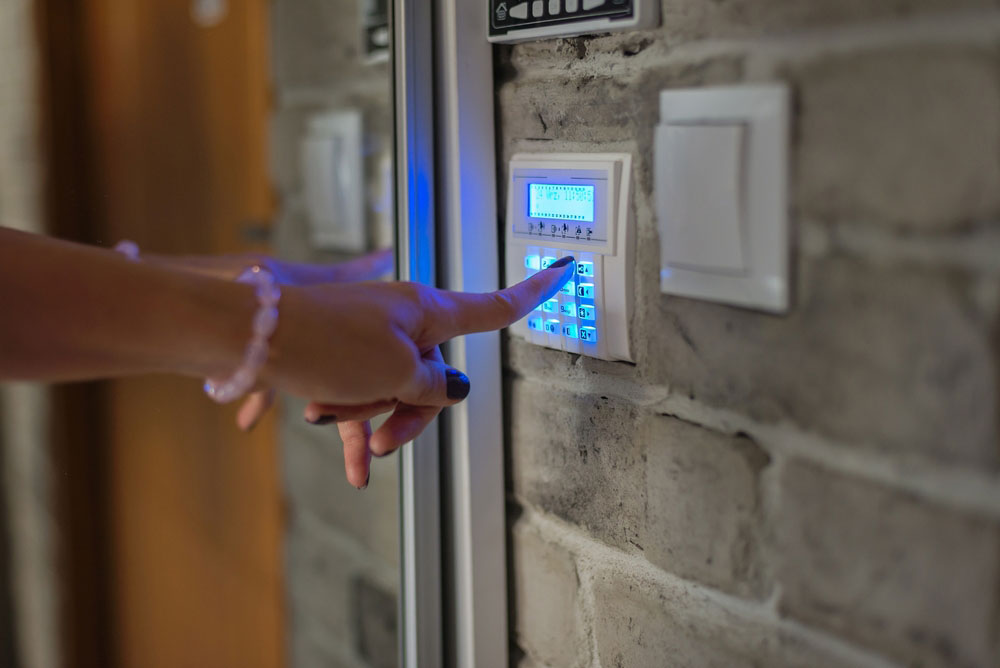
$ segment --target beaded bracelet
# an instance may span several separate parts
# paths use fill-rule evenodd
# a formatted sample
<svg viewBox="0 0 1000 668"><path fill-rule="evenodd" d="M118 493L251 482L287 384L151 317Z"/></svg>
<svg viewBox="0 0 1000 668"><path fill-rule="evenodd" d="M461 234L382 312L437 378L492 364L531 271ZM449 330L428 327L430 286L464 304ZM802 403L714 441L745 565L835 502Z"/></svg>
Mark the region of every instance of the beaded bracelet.
<svg viewBox="0 0 1000 668"><path fill-rule="evenodd" d="M232 376L224 380L205 379L204 391L210 398L219 403L228 403L247 393L254 385L260 370L266 362L269 354L269 339L277 328L278 318L277 306L282 294L272 273L259 265L254 265L243 272L237 277L236 282L254 285L258 308L253 318L253 334L245 350L243 361ZM115 251L123 254L131 261L139 261L139 248L133 241L123 240L114 247Z"/></svg>
<svg viewBox="0 0 1000 668"><path fill-rule="evenodd" d="M273 274L264 267L256 265L242 272L235 281L254 285L258 308L253 318L253 331L251 339L246 347L242 364L237 369L232 376L224 380L205 379L204 391L210 398L219 403L227 403L247 393L254 385L260 370L266 362L269 354L269 339L277 328L278 320L278 311L277 307L281 293Z"/></svg>

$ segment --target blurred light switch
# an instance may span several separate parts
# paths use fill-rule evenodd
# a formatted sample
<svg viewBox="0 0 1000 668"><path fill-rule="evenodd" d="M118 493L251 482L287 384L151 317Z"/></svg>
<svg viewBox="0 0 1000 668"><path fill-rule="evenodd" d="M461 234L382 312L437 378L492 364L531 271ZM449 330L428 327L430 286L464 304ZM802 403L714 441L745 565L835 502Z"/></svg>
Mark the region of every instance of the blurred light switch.
<svg viewBox="0 0 1000 668"><path fill-rule="evenodd" d="M742 274L745 270L743 232L742 153L744 127L740 125L660 125L656 131L657 206L661 217L661 256L670 266Z"/></svg>
<svg viewBox="0 0 1000 668"><path fill-rule="evenodd" d="M327 250L352 251L356 252L365 250L367 246L364 187L364 164L362 152L362 117L358 110L343 110L319 114L309 119L307 133L302 141L301 152L305 202L311 229L311 240L316 247Z"/></svg>
<svg viewBox="0 0 1000 668"><path fill-rule="evenodd" d="M777 312L787 311L789 305L788 160L789 95L784 83L661 91L660 98L660 123L655 130L654 180L656 211L661 245L660 284L663 293Z"/></svg>

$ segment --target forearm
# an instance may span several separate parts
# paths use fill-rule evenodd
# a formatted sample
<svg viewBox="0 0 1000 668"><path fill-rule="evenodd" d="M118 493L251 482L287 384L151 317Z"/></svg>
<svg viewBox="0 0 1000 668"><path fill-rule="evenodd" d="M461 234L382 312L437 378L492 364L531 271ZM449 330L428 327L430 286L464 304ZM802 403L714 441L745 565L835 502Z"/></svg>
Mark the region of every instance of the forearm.
<svg viewBox="0 0 1000 668"><path fill-rule="evenodd" d="M254 309L254 297L250 287L145 262L131 262L113 252L0 228L0 380L25 379L53 381L78 380L154 372L165 372L192 375L226 375L240 363Z"/></svg>

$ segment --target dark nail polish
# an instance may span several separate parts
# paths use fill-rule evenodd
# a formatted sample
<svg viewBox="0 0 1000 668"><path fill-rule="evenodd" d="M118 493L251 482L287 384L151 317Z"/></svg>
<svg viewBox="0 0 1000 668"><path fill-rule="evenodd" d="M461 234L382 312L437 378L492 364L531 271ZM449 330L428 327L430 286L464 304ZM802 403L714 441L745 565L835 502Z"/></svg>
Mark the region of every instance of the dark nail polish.
<svg viewBox="0 0 1000 668"><path fill-rule="evenodd" d="M468 395L471 388L469 378L463 373L454 369L449 369L446 373L447 380L446 387L446 391L448 399L465 399Z"/></svg>
<svg viewBox="0 0 1000 668"><path fill-rule="evenodd" d="M549 268L556 268L565 266L570 263L575 261L575 258L572 256L566 256L559 259L550 265Z"/></svg>
<svg viewBox="0 0 1000 668"><path fill-rule="evenodd" d="M360 489L364 490L368 487L370 480L370 470L369 470L365 483Z"/></svg>
<svg viewBox="0 0 1000 668"><path fill-rule="evenodd" d="M322 415L314 420L307 420L311 425L321 426L330 424L336 422L338 416L331 414L326 415Z"/></svg>

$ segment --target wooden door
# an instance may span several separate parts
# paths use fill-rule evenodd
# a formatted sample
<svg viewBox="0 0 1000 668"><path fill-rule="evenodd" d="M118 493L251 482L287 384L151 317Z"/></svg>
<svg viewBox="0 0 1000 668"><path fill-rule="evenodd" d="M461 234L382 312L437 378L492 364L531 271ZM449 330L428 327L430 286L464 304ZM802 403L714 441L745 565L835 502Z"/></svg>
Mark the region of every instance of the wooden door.
<svg viewBox="0 0 1000 668"><path fill-rule="evenodd" d="M234 428L235 407L218 408L201 393L199 381L159 376L110 382L106 395L106 498L110 561L111 655L119 668L272 668L284 664L281 555L282 518L274 420L268 417L248 436ZM203 9L223 11L199 25L195 0L82 0L86 59L85 78L96 207L95 226L106 244L126 238L135 240L144 251L170 253L220 253L253 249L244 238L244 224L267 220L273 211L266 164L268 96L268 6L265 0L219 0L201 3Z"/></svg>

